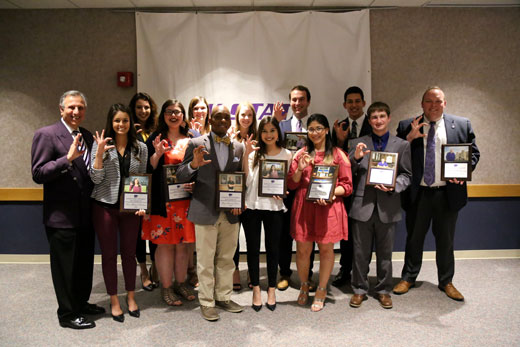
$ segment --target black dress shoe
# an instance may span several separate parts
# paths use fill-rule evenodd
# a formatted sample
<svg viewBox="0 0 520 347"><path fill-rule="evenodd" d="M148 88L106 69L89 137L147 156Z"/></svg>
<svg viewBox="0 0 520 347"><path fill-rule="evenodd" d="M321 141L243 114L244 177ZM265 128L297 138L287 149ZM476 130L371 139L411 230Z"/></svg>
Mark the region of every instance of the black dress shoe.
<svg viewBox="0 0 520 347"><path fill-rule="evenodd" d="M259 312L261 310L262 306L263 305L256 305L252 304L251 307L257 312Z"/></svg>
<svg viewBox="0 0 520 347"><path fill-rule="evenodd" d="M63 319L59 321L60 326L65 328L78 329L88 329L96 327L95 323L82 316L77 316L77 317L69 319Z"/></svg>
<svg viewBox="0 0 520 347"><path fill-rule="evenodd" d="M350 273L345 272L347 271L340 270L339 272L332 283L332 285L336 287L340 287L349 283L350 281Z"/></svg>
<svg viewBox="0 0 520 347"><path fill-rule="evenodd" d="M272 305L268 303L265 304L268 309L272 311L274 311L276 308L276 303L272 304Z"/></svg>
<svg viewBox="0 0 520 347"><path fill-rule="evenodd" d="M94 304L90 304L88 303L81 309L80 313L82 314L86 314L93 315L103 314L106 312L104 308Z"/></svg>
<svg viewBox="0 0 520 347"><path fill-rule="evenodd" d="M124 315L124 313L122 313L119 315L115 315L111 313L112 319L113 317L113 320L118 322L123 323L125 318ZM110 307L111 312L112 312L112 307Z"/></svg>

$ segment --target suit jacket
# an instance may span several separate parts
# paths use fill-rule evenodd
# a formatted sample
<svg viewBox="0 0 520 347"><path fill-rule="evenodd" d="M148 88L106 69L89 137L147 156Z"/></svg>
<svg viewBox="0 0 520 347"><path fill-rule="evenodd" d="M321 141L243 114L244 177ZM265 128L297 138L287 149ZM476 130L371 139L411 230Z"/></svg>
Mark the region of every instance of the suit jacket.
<svg viewBox="0 0 520 347"><path fill-rule="evenodd" d="M56 228L72 228L87 227L91 226L90 203L90 196L93 186L86 166L81 155L69 164L67 157L68 152L73 142L73 138L61 120L56 123L37 130L33 139L31 154L32 177L35 183L42 184L44 189L43 210L43 221L46 226ZM93 138L89 131L80 127L80 131L88 149L91 153Z"/></svg>
<svg viewBox="0 0 520 347"><path fill-rule="evenodd" d="M221 171L218 162L214 146L213 139L209 133L200 137L191 139L186 150L184 160L177 170L177 178L182 182L194 181L195 183L187 218L195 224L208 225L216 224L220 212L216 210L217 172ZM224 172L236 172L242 170L242 159L244 151L243 144L234 140L229 147L229 153ZM193 150L203 144L209 154L209 158L211 162L194 170L189 166L193 158ZM238 217L231 214L228 210L226 214L229 222L233 224L239 221Z"/></svg>
<svg viewBox="0 0 520 347"><path fill-rule="evenodd" d="M119 161L117 149L113 148L105 152L103 160L103 168L97 169L93 168L98 146L95 141L92 148L92 157L90 171L91 178L95 185L91 196L98 201L110 204L115 204L118 200L121 181ZM146 145L142 142L136 141L139 148L138 154L132 147L131 150L129 174L141 174L146 173L147 163L148 158Z"/></svg>
<svg viewBox="0 0 520 347"><path fill-rule="evenodd" d="M357 144L361 142L365 144L369 150L375 151L371 134L350 141L350 154L352 171L354 186L354 192L351 205L349 212L349 217L364 222L368 221L372 215L376 205L380 220L384 223L392 223L401 220L401 214L400 193L406 189L411 183L411 178L412 174L410 144L406 141L391 135L389 137L385 152L398 153L398 165L395 189L393 192L384 192L371 186L365 185L368 172L368 167L370 154L365 155L359 162L354 158L355 149Z"/></svg>
<svg viewBox="0 0 520 347"><path fill-rule="evenodd" d="M361 129L358 138L372 133L372 129L371 126L368 121L368 117L369 116L365 115L363 121ZM332 130L332 138L333 144L337 146L338 142L336 133L335 132L333 128ZM345 141L343 144L342 148L347 154L349 151L349 141ZM340 124L344 122L346 122L347 126L350 126L350 118L347 116L345 119L339 122Z"/></svg>
<svg viewBox="0 0 520 347"><path fill-rule="evenodd" d="M282 138L283 140L285 132L290 132L292 131L291 124L291 120L293 116L291 116L291 117L280 122L279 124L281 132Z"/></svg>
<svg viewBox="0 0 520 347"><path fill-rule="evenodd" d="M475 169L480 157L480 153L476 144L475 135L471 126L469 119L448 114L444 114L444 118L447 140L447 144L453 144L470 143L472 147L472 170ZM410 187L403 195L402 203L404 209L407 209L415 203L424 171L424 147L423 138L417 138L411 142L412 162L412 183ZM446 190L448 197L448 204L451 209L457 211L467 204L467 187L465 181L463 185L452 184L447 181ZM411 118L406 120L400 121L397 130L397 136L405 140L411 129L411 123L416 118ZM423 132L423 128L421 128L421 133Z"/></svg>

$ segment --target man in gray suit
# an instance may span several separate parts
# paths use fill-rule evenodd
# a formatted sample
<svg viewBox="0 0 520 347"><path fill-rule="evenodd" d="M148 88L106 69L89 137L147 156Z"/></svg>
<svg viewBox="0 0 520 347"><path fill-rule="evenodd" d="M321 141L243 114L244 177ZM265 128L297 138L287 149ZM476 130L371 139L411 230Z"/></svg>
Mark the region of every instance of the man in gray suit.
<svg viewBox="0 0 520 347"><path fill-rule="evenodd" d="M217 172L232 172L241 171L244 149L243 144L236 141L231 141L227 134L227 130L231 125L231 114L226 106L214 106L210 116L211 133L191 140L186 150L184 159L177 172L177 178L182 182L194 181L195 183L187 219L195 224L197 260L197 273L199 280L199 300L203 318L210 321L218 320L219 316L216 310L215 305L229 312L238 313L244 308L230 299L232 290L232 278L235 267L233 260L238 238L240 209L234 209L230 211L217 211L216 206L217 184Z"/></svg>
<svg viewBox="0 0 520 347"><path fill-rule="evenodd" d="M454 274L454 235L458 212L467 202L466 182L453 179L446 182L441 180L441 150L443 144L471 144L472 149L471 160L472 171L475 169L480 157L473 130L469 119L444 113L446 101L443 91L438 87L430 87L424 92L421 104L424 113L420 116L401 121L398 126L397 136L410 142L412 155L412 184L403 195L403 207L406 212L406 221L407 235L404 266L402 272L402 279L393 289L394 294L405 294L413 286L421 268L424 240L431 224L436 244L436 260L438 272L438 288L450 298L457 301L463 301L464 297L455 287L452 282Z"/></svg>
<svg viewBox="0 0 520 347"><path fill-rule="evenodd" d="M349 217L353 219L352 230L354 243L353 248L354 252L352 283L354 294L350 301L350 307L360 307L363 301L367 299L369 266L372 254L372 245L375 240L377 262L377 283L375 289L379 301L382 307L388 309L392 308L392 301L389 294L392 289L392 253L394 241L395 224L401 219L400 194L411 184L411 161L410 146L408 142L391 135L388 130L390 119L390 109L387 104L380 102L375 102L369 108L367 112L372 130L372 134L353 140L349 143L351 163L354 186L354 192ZM366 185L370 157L373 150L379 152L398 153L397 162L386 159L387 165L397 165L397 169L394 188L382 184Z"/></svg>

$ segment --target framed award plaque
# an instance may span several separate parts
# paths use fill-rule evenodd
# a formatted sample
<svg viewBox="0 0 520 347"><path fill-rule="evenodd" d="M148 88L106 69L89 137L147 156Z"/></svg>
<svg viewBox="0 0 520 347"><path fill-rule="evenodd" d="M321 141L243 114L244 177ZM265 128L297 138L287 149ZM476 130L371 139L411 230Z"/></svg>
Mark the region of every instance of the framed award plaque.
<svg viewBox="0 0 520 347"><path fill-rule="evenodd" d="M313 201L317 200L322 199L328 202L332 202L338 174L338 165L329 165L317 164L313 166L310 181L306 196L306 200Z"/></svg>

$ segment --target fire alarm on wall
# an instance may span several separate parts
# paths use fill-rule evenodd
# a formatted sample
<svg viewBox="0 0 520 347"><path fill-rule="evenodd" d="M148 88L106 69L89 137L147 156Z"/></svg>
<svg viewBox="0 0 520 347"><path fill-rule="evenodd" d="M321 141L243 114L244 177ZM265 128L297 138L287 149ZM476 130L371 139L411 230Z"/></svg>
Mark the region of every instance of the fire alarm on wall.
<svg viewBox="0 0 520 347"><path fill-rule="evenodd" d="M132 87L133 85L133 73L131 72L118 72L117 75L117 85L120 87Z"/></svg>

